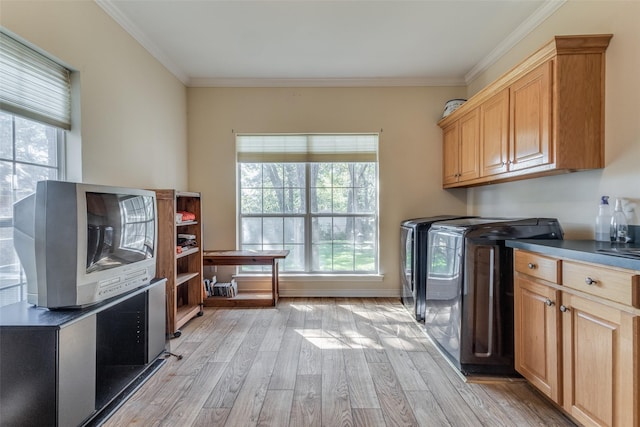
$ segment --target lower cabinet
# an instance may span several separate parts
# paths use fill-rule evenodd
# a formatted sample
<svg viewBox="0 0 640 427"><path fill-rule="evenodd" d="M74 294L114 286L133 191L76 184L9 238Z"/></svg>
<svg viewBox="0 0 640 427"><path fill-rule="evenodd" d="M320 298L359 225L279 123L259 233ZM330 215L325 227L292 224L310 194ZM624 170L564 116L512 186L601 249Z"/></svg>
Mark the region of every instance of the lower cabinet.
<svg viewBox="0 0 640 427"><path fill-rule="evenodd" d="M611 307L570 294L563 294L560 309L562 313L563 339L564 399L563 408L577 420L585 425L606 426L637 426L637 408L638 396L633 384L638 375L637 360L638 354L634 350L634 332L638 326L638 316L634 316Z"/></svg>
<svg viewBox="0 0 640 427"><path fill-rule="evenodd" d="M515 367L528 381L565 410L573 419L586 426L640 426L638 402L640 396L640 317L635 309L586 292L576 291L562 286L562 261L522 250L515 250L514 312L515 316ZM601 266L593 266L595 274L590 270L592 266L585 264L583 273L586 281L604 288L608 284L595 279ZM639 273L628 271L628 287Z"/></svg>
<svg viewBox="0 0 640 427"><path fill-rule="evenodd" d="M555 402L560 404L562 397L560 391L561 383L560 350L561 352L559 313L558 305L560 292L550 287L536 283L526 278L517 278L514 291L515 304L514 308L515 322L514 336L515 340L515 369L520 373L541 391Z"/></svg>

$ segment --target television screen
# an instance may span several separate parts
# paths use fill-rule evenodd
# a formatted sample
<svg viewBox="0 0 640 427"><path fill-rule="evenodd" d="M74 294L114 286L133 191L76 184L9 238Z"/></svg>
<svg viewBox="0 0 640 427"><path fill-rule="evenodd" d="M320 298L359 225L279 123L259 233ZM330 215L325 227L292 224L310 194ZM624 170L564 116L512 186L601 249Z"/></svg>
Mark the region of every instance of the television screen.
<svg viewBox="0 0 640 427"><path fill-rule="evenodd" d="M121 266L152 258L154 254L155 228L155 205L153 197L140 195L91 192L86 192L87 218L87 242L86 273L91 273Z"/></svg>

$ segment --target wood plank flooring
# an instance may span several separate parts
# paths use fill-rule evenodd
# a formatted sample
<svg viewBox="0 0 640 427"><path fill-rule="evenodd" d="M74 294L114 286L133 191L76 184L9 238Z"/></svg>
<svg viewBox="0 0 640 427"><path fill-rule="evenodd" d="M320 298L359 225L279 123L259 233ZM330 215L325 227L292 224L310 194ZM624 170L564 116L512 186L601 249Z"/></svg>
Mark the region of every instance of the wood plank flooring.
<svg viewBox="0 0 640 427"><path fill-rule="evenodd" d="M194 319L183 327L181 336L168 341L167 349L183 358L169 357L160 369L106 422L104 426L292 426L455 426L570 426L575 425L525 382L468 383L463 381L436 349L398 300L377 298L281 298L277 308L205 308L204 316Z"/></svg>

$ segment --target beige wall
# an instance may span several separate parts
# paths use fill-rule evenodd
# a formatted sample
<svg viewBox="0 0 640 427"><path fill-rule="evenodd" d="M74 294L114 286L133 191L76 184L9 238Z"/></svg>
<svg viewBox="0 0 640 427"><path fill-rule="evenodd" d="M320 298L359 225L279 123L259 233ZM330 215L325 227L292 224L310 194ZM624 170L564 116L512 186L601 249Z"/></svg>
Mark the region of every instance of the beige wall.
<svg viewBox="0 0 640 427"><path fill-rule="evenodd" d="M475 188L468 190L468 213L477 215L544 216L558 217L563 225L566 233L565 238L593 239L594 222L600 195L628 198L636 209L627 216L631 224L640 224L640 27L637 22L640 15L640 1L584 1L570 0L468 87L469 95L473 94L541 46L555 35L571 34L610 33L614 35L607 52L606 74L605 157L606 164L605 169Z"/></svg>
<svg viewBox="0 0 640 427"><path fill-rule="evenodd" d="M378 282L306 282L286 281L281 284L282 295L319 294L346 295L354 291L359 295L399 295L399 224L403 219L444 213L465 213L466 190L444 191L441 187L441 132L436 123L447 100L464 94L464 88L382 88L188 88L189 168L189 186L203 193L204 243L208 249L236 248L236 177L234 133L263 132L381 132L379 152L380 208L380 268L385 280Z"/></svg>
<svg viewBox="0 0 640 427"><path fill-rule="evenodd" d="M70 135L71 163L71 179L100 184L147 188L174 188L187 189L187 161L186 88L98 6L92 1L20 1L2 0L0 7L0 24L24 40L44 50L78 72L80 99L74 98L75 108L73 130Z"/></svg>
<svg viewBox="0 0 640 427"><path fill-rule="evenodd" d="M92 1L22 1L2 0L0 24L24 39L50 53L78 72L80 87L80 106L70 141L83 170L77 174L87 182L140 187L164 187L203 191L205 247L213 249L236 247L236 213L234 132L380 132L380 267L385 279L380 282L283 282L283 294L320 292L398 295L398 225L403 218L448 213L512 216L550 216L559 217L569 237L591 237L599 195L626 197L637 203L630 222L638 225L640 165L640 31L636 24L640 1L569 1L467 88L186 88ZM463 190L441 190L441 132L436 124L446 100L476 92L557 34L610 33L615 34L607 53L606 130L606 169Z"/></svg>

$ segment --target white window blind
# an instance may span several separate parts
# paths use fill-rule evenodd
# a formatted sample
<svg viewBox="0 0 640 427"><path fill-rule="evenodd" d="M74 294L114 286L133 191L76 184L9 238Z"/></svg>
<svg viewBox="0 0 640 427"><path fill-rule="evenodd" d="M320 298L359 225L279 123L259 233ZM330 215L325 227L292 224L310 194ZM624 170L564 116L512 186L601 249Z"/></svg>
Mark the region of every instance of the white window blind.
<svg viewBox="0 0 640 427"><path fill-rule="evenodd" d="M378 134L277 134L265 135L237 134L236 139L237 162L242 163L280 163L329 162L376 162L378 149Z"/></svg>
<svg viewBox="0 0 640 427"><path fill-rule="evenodd" d="M70 74L69 70L4 33L0 31L0 109L60 128L69 130L71 123L70 114L71 110L70 101Z"/></svg>

